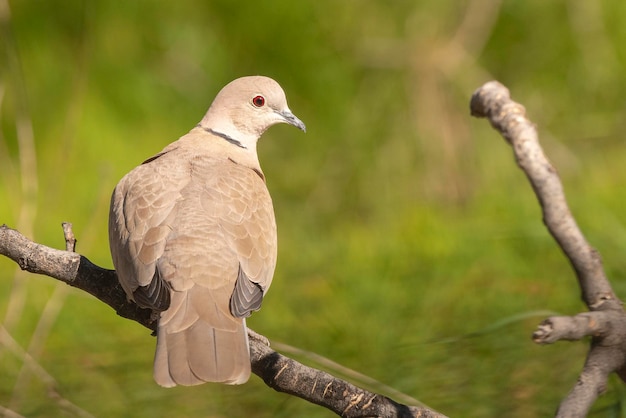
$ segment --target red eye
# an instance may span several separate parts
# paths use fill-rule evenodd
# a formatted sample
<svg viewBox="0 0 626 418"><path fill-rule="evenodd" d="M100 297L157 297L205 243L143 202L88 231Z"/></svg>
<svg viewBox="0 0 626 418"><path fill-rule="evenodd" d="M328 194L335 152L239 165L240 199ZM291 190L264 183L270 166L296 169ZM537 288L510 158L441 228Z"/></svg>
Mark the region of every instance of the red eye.
<svg viewBox="0 0 626 418"><path fill-rule="evenodd" d="M252 100L253 105L256 107L260 107L264 106L265 102L265 98L264 97L259 95L260 96L255 96Z"/></svg>

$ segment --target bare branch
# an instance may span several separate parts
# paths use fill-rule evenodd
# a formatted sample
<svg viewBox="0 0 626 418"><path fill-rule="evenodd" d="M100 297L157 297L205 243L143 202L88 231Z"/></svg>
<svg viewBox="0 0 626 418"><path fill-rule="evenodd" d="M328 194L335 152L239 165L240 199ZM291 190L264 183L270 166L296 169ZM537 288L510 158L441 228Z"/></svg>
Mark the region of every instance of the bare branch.
<svg viewBox="0 0 626 418"><path fill-rule="evenodd" d="M251 345L252 359L252 371L264 380L267 385L278 391L297 396L311 402L325 407L344 417L442 417L444 416L423 407L402 405L384 396L367 391L335 377L325 372L311 368L271 350L267 345Z"/></svg>
<svg viewBox="0 0 626 418"><path fill-rule="evenodd" d="M550 344L560 340L575 341L589 336L603 338L608 336L612 333L611 324L620 318L614 311L594 311L582 313L574 316L555 316L548 318L541 323L533 334L533 341L539 344Z"/></svg>
<svg viewBox="0 0 626 418"><path fill-rule="evenodd" d="M364 390L322 371L306 366L271 349L266 338L250 330L250 343L252 370L258 376L270 387L280 392L288 393L329 409L342 417L403 417L445 418L445 416L427 408L419 406L409 406L398 403L385 396ZM3 225L0 228L0 253L13 260L24 270L34 273L50 276L89 293L113 308L120 316L137 322L153 331L157 328L151 310L141 309L132 302L127 301L126 296L117 279L115 271L101 268L93 264L86 258L75 252L63 251L32 242L17 231Z"/></svg>
<svg viewBox="0 0 626 418"><path fill-rule="evenodd" d="M542 322L533 335L533 340L540 344L552 343L558 340L576 340L588 336L592 337L589 353L577 383L560 405L556 417L584 417L600 393L605 389L608 375L616 371L623 379L626 359L626 315L605 274L600 256L588 243L577 225L568 207L562 185L556 170L547 159L540 145L535 127L525 116L525 110L523 106L511 100L508 89L500 83L493 81L485 84L473 94L470 105L472 116L488 118L491 124L512 146L517 163L527 176L542 208L544 223L574 268L583 300L591 312L581 314L571 317L551 317Z"/></svg>
<svg viewBox="0 0 626 418"><path fill-rule="evenodd" d="M513 148L517 163L527 176L543 210L543 220L549 231L558 243L572 265L577 275L582 292L582 299L592 311L602 308L621 309L621 304L613 292L604 272L600 256L587 242L577 225L568 207L562 185L557 172L546 157L540 145L535 127L525 116L525 110L523 106L511 100L507 88L496 82L489 82L474 93L471 103L472 116L487 117L494 128L500 132Z"/></svg>

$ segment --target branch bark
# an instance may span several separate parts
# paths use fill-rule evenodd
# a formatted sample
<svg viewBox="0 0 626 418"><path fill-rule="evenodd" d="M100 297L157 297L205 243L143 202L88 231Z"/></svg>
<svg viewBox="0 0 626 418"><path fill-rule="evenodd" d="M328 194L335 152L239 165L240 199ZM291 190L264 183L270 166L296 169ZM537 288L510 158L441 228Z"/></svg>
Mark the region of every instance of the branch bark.
<svg viewBox="0 0 626 418"><path fill-rule="evenodd" d="M626 366L626 315L605 274L599 253L589 245L576 223L568 207L562 185L556 170L546 157L541 147L534 124L526 118L524 106L511 100L508 88L493 80L483 85L472 96L470 106L472 116L488 119L492 125L512 146L517 164L526 175L542 208L543 222L566 256L574 269L581 292L581 296L590 311L571 317L552 317L543 321L533 335L533 340L543 345L561 340L577 340L591 335L591 343L585 364L577 382L559 407L556 417L584 417L600 394L605 390L609 373L617 372L624 381Z"/></svg>
<svg viewBox="0 0 626 418"><path fill-rule="evenodd" d="M343 417L401 417L446 418L441 414L425 407L403 405L385 396L365 390L323 371L306 366L271 349L266 338L250 330L250 344L252 371L257 375L270 387L277 391L287 393L324 407ZM54 278L91 294L114 309L118 315L139 323L152 331L156 330L156 321L151 311L139 308L136 304L128 301L124 292L119 284L114 270L104 269L90 262L86 257L74 252L58 250L33 242L15 230L4 225L0 227L0 253L16 262L22 269L32 273L41 274ZM75 242L70 226L64 225L64 229L68 248L72 248Z"/></svg>

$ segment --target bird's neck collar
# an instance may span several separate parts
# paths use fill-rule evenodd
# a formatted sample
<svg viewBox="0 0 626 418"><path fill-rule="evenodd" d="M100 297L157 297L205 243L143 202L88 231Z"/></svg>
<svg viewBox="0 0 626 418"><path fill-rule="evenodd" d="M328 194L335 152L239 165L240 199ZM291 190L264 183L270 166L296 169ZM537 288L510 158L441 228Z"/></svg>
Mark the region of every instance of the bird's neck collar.
<svg viewBox="0 0 626 418"><path fill-rule="evenodd" d="M200 124L196 126L211 134L215 136L219 137L236 146L244 149L248 148L238 140L227 134L223 132L217 131L210 128L204 127Z"/></svg>

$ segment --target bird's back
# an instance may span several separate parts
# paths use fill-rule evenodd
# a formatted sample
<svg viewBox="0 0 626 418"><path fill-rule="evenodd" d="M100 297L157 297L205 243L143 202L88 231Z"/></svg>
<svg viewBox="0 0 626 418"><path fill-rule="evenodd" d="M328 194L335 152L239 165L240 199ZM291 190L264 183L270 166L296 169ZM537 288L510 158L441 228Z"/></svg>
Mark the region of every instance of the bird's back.
<svg viewBox="0 0 626 418"><path fill-rule="evenodd" d="M276 262L276 228L271 199L260 171L202 149L195 148L183 138L129 173L116 188L112 200L110 219L111 250L120 282L130 296L141 305L157 310L167 308L160 316L155 375L165 387L172 384L164 376L174 371L174 382L188 385L208 381L239 382L249 375L249 359L244 317L260 307L260 301L270 285ZM230 358L239 351L239 359L226 368L223 359L219 364L206 363L211 357L207 344L216 351L231 352ZM236 306L231 306L236 287L252 289L247 298L237 298ZM172 355L177 351L187 351L187 360ZM186 347L168 351L168 346ZM197 343L191 344L189 340L192 336ZM168 306L164 306L164 298L168 299Z"/></svg>

